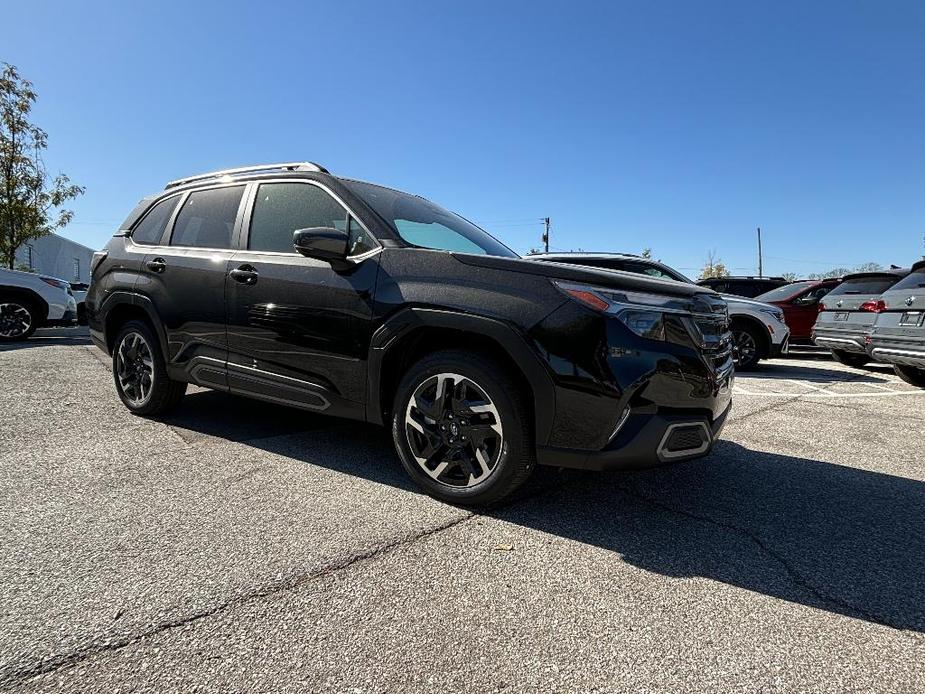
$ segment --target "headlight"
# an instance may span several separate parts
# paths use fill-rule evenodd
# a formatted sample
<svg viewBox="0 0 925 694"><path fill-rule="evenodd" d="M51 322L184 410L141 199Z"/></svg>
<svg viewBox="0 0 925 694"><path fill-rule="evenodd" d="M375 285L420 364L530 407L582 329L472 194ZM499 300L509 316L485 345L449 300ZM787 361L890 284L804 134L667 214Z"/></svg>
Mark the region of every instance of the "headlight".
<svg viewBox="0 0 925 694"><path fill-rule="evenodd" d="M782 310L768 307L769 308L759 308L759 310L772 316L779 322L784 323L784 314Z"/></svg>
<svg viewBox="0 0 925 694"><path fill-rule="evenodd" d="M686 304L690 299L631 291L618 290L562 281L554 281L555 286L572 298L592 309L615 316L635 334L649 339L664 340L666 336L665 314L691 315L691 307Z"/></svg>

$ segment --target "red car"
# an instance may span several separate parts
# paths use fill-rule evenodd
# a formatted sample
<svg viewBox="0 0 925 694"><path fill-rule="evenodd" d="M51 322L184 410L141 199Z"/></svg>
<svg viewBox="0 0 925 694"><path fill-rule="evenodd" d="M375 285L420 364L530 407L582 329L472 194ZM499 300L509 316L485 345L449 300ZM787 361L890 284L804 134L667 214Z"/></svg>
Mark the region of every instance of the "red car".
<svg viewBox="0 0 925 694"><path fill-rule="evenodd" d="M819 311L820 300L842 282L840 278L834 279L797 281L777 288L755 297L755 300L775 305L783 310L786 323L791 331L791 343L796 342L811 343L811 332Z"/></svg>

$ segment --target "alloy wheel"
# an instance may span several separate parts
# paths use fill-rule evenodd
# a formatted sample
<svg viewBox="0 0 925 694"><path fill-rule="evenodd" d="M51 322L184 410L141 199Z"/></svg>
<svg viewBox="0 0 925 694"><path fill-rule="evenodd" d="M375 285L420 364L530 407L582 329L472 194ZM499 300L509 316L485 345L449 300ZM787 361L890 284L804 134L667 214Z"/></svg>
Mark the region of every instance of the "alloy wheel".
<svg viewBox="0 0 925 694"><path fill-rule="evenodd" d="M30 311L24 306L20 304L12 302L0 303L0 336L7 338L16 338L26 334L32 326L33 317Z"/></svg>
<svg viewBox="0 0 925 694"><path fill-rule="evenodd" d="M450 373L440 373L425 380L416 388L410 399L405 412L405 432L411 453L422 470L436 482L452 487L469 487L484 482L496 471L503 447L503 429L498 410L483 388L468 377Z"/></svg>
<svg viewBox="0 0 925 694"><path fill-rule="evenodd" d="M129 332L123 338L117 350L116 357L116 372L120 388L125 397L133 406L138 407L144 405L150 395L154 380L153 359L151 349L144 337L136 332Z"/></svg>
<svg viewBox="0 0 925 694"><path fill-rule="evenodd" d="M754 359L757 353L757 346L754 338L748 331L736 331L733 335L733 350L734 360L736 364L750 364Z"/></svg>

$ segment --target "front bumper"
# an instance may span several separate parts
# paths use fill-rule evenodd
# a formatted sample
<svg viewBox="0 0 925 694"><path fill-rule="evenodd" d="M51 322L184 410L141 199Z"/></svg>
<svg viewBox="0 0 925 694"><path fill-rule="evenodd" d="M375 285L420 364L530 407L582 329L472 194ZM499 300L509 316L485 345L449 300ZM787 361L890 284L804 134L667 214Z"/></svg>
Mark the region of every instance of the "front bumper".
<svg viewBox="0 0 925 694"><path fill-rule="evenodd" d="M642 412L631 414L626 423L611 443L601 451L590 451L545 447L537 447L537 462L542 465L597 471L643 469L705 456L711 451L724 426L732 406L731 399L719 415L711 420L703 415L691 415L672 413L660 413L652 414ZM678 451L671 450L672 433L679 430L694 432L699 429L702 433L702 444Z"/></svg>
<svg viewBox="0 0 925 694"><path fill-rule="evenodd" d="M44 322L43 327L71 327L78 324L77 314L76 309L70 309L64 312L61 317L57 319L47 320Z"/></svg>
<svg viewBox="0 0 925 694"><path fill-rule="evenodd" d="M769 351L769 358L777 358L783 355L787 355L789 352L790 335L788 334L781 343L777 344L771 343Z"/></svg>

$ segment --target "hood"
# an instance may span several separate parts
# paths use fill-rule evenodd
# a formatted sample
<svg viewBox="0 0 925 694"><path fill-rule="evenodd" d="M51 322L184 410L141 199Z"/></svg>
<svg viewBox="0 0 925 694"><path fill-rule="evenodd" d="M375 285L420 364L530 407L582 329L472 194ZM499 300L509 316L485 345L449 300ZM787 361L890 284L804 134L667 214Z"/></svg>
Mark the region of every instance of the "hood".
<svg viewBox="0 0 925 694"><path fill-rule="evenodd" d="M759 301L735 295L727 294L721 294L720 296L731 306L735 304L750 306L754 309L770 309L780 310L780 307L774 304Z"/></svg>
<svg viewBox="0 0 925 694"><path fill-rule="evenodd" d="M464 264L541 276L550 278L590 284L606 288L645 292L683 298L699 295L720 296L715 292L707 288L681 282L654 278L635 273L570 264L553 262L540 262L516 258L455 253L454 257Z"/></svg>

